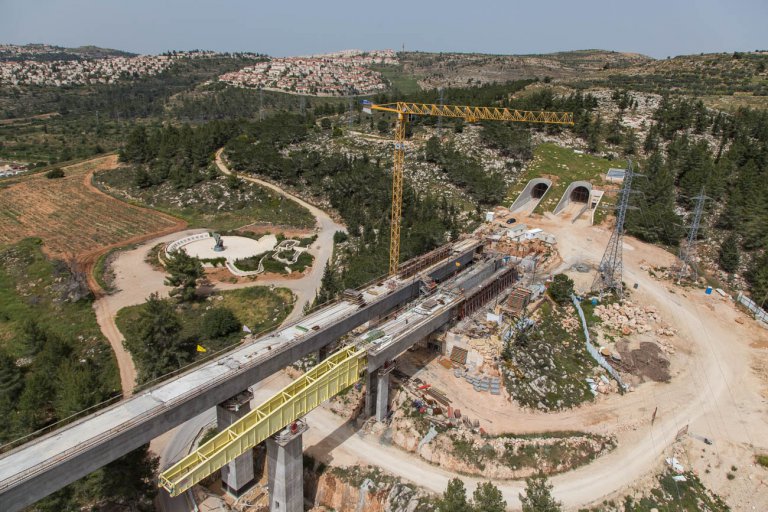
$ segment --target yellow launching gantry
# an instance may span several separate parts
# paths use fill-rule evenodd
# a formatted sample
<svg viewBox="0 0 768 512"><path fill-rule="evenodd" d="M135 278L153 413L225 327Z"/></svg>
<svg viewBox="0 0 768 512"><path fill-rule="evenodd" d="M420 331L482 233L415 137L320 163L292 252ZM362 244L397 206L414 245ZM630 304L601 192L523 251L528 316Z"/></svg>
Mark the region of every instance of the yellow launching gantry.
<svg viewBox="0 0 768 512"><path fill-rule="evenodd" d="M400 252L400 235L404 162L404 145L408 116L413 115L461 118L468 122L475 122L484 120L574 125L573 112L526 111L507 108L443 105L402 102L383 104L373 104L364 100L362 109L368 113L372 110L396 113L397 117L395 136L391 220L391 236L389 266L389 274L393 275L398 271Z"/></svg>

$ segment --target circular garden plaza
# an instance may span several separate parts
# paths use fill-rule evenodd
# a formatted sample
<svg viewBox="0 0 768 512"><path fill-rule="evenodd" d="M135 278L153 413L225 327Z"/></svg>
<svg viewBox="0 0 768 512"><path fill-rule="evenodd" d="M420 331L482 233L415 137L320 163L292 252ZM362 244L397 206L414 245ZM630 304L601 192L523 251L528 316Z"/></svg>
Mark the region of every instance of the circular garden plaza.
<svg viewBox="0 0 768 512"><path fill-rule="evenodd" d="M188 236L169 243L164 250L167 257L180 250L200 260L205 267L216 267L223 266L236 276L251 276L264 273L290 274L294 272L301 272L312 264L313 257L307 251L315 237L299 239L285 239L272 234L251 237L247 236L222 236L216 233L207 232Z"/></svg>

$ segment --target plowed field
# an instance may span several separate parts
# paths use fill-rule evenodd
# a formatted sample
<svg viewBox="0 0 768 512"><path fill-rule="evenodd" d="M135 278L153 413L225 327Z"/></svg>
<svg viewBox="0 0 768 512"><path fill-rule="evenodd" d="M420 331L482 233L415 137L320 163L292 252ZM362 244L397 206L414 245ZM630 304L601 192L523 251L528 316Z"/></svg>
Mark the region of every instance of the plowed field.
<svg viewBox="0 0 768 512"><path fill-rule="evenodd" d="M111 247L139 241L148 237L181 229L186 225L183 221L155 211L130 205L103 194L91 185L91 176L96 171L114 168L117 164L117 156L107 155L64 168L65 178L48 179L43 175L32 176L0 191L0 244L13 243L30 236L40 237L44 243L44 249L49 255L57 257L75 257L88 267L99 254Z"/></svg>

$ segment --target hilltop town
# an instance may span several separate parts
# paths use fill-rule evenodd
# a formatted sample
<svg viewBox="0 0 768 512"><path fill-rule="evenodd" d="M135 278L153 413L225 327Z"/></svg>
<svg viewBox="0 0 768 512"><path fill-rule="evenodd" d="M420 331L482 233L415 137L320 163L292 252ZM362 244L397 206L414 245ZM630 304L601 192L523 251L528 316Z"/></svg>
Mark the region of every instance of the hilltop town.
<svg viewBox="0 0 768 512"><path fill-rule="evenodd" d="M370 94L384 91L388 88L380 73L366 68L373 65L395 65L399 63L397 56L393 50L383 50L368 52L351 50L329 54L300 57L277 58L222 75L219 80L239 87L260 88L270 90L322 96L340 96L354 94Z"/></svg>

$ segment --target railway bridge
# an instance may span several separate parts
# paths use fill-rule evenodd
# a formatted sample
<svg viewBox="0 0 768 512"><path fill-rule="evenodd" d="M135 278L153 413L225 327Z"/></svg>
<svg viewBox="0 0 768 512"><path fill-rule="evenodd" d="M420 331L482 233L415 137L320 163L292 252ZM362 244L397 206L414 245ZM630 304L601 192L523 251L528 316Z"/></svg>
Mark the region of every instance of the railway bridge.
<svg viewBox="0 0 768 512"><path fill-rule="evenodd" d="M389 361L421 339L452 320L469 312L515 280L517 272L496 259L481 256L483 245L480 240L466 239L439 249L403 265L408 271L389 279L377 282L307 315L299 321L242 345L184 373L0 455L0 510L15 512L99 468L206 410L216 406L220 429L225 429L248 412L248 388L294 362L312 353L321 353L343 336L367 322L378 324L377 328L386 333L380 342L367 348L367 411L380 419L386 414L388 373L381 371ZM282 503L281 510L294 510L296 487L287 484L301 460L300 430L281 434L268 440L270 488ZM248 473L248 454L244 451L227 461L222 473L225 487L235 495L249 485L254 475Z"/></svg>

